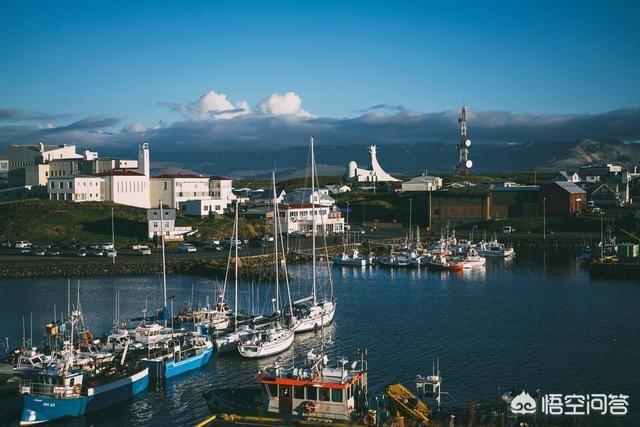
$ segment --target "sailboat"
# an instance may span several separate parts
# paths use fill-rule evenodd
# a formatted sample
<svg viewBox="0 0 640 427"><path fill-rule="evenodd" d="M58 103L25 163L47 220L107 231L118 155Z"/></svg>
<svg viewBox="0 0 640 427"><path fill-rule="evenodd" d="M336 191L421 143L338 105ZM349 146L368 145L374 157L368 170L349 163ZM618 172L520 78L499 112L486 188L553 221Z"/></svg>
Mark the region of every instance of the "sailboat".
<svg viewBox="0 0 640 427"><path fill-rule="evenodd" d="M215 339L215 345L218 352L223 353L229 352L237 350L239 343L249 338L257 332L252 329L248 323L242 323L239 318L238 307L238 244L233 244L230 249L227 270L228 273L231 257L231 248L235 249L234 268L234 297L233 324L234 329L219 336ZM239 209L236 201L235 219L232 237L232 242L237 242L238 238L238 215ZM227 280L225 275L225 280L219 303L223 308L226 307L226 302L223 300L226 292Z"/></svg>
<svg viewBox="0 0 640 427"><path fill-rule="evenodd" d="M274 321L265 329L258 332L249 337L249 339L238 343L238 352L243 356L249 358L255 358L264 357L280 353L288 349L293 344L294 338L294 330L284 324L286 322L295 324L295 318L290 317L286 319L282 316L280 304L279 267L280 263L280 259L278 251L278 241L282 242L282 234L280 230L280 221L276 189L275 184L275 173L272 171L273 195L273 215L274 253L274 257L276 289L274 313L273 317ZM283 263L290 311L293 311L288 280L288 275L286 269L286 258L283 254Z"/></svg>
<svg viewBox="0 0 640 427"><path fill-rule="evenodd" d="M312 291L310 296L294 302L293 311L293 315L297 320L293 328L296 333L312 331L320 327L322 324L327 325L331 323L335 313L336 303L333 297L333 285L330 270L328 273L328 277L330 289L330 297L323 299L318 298L316 274L316 235L318 228L316 223L315 206L316 169L314 149L314 140L311 136L310 143L311 159L312 205ZM326 240L325 232L323 232L325 255L325 259L328 259Z"/></svg>

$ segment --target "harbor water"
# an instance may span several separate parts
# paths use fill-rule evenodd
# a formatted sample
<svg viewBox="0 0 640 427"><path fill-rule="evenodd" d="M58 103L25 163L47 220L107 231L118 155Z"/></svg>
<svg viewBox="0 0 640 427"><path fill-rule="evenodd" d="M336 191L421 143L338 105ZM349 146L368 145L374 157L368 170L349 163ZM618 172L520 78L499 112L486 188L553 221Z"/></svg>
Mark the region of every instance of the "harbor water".
<svg viewBox="0 0 640 427"><path fill-rule="evenodd" d="M513 260L489 259L487 265L457 274L408 269L391 270L372 267L332 269L337 308L334 323L320 332L297 336L293 348L281 355L284 359L303 356L311 348L318 348L324 334L331 356L356 358L358 348L368 348L370 389L379 393L389 383L400 382L410 386L416 375L430 373L433 360L439 357L444 389L460 403L496 399L500 389L522 388L531 392L539 389L546 393L600 393L629 395L629 412L636 421L640 383L637 378L640 347L640 285L633 282L592 280L573 252L522 250ZM237 355L216 356L203 368L169 380L163 389L151 388L131 401L87 416L54 424L70 426L98 426L189 425L209 415L202 393L216 386L250 385L258 368L276 359L246 360ZM0 338L8 337L10 346L20 345L24 318L27 338L31 333L32 315L34 343L39 344L46 323L59 316L67 311L67 280L59 278L2 279ZM141 316L146 304L150 309L162 305L161 276L132 277L87 277L80 280L80 299L86 322L98 336L110 330L114 317L116 291L120 293L120 314L122 318ZM190 301L203 304L208 296L213 303L219 284L207 278L190 276L168 276L168 294L174 297L176 310ZM249 312L270 312L274 293L272 287L241 280L239 304ZM296 278L308 276L309 266L292 266L292 298L304 295L307 284ZM72 302L76 301L76 279L72 283ZM233 306L233 289L228 294Z"/></svg>

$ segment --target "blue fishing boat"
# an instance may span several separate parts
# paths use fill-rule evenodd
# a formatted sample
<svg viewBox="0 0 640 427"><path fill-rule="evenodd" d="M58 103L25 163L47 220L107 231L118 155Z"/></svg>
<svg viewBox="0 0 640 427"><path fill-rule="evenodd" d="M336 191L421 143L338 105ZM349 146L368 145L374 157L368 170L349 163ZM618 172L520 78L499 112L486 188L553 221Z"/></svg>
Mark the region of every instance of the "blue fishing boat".
<svg viewBox="0 0 640 427"><path fill-rule="evenodd" d="M149 370L145 367L140 367L136 369L113 369L106 374L85 378L86 373L81 370L73 370L65 371L61 374L56 371L49 370L38 377L40 382L25 380L21 382L19 390L22 396L23 408L20 425L30 425L48 422L54 420L79 416L108 407L125 400L143 391L148 387L149 379Z"/></svg>
<svg viewBox="0 0 640 427"><path fill-rule="evenodd" d="M213 352L213 343L206 337L195 335L187 335L166 342L166 348L157 348L150 351L148 357L142 359L142 361L148 368L151 379L167 379L204 366L209 362Z"/></svg>

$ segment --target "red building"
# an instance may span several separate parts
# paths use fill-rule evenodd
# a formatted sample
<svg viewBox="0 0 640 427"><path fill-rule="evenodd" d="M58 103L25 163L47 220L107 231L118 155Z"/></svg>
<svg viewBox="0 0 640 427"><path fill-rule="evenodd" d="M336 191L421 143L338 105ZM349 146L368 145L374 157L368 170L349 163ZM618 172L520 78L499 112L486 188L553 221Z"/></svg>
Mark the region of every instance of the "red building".
<svg viewBox="0 0 640 427"><path fill-rule="evenodd" d="M570 215L579 212L585 208L587 199L587 192L577 185L571 182L558 181L547 184L541 188L539 196L540 212L545 209L547 215Z"/></svg>

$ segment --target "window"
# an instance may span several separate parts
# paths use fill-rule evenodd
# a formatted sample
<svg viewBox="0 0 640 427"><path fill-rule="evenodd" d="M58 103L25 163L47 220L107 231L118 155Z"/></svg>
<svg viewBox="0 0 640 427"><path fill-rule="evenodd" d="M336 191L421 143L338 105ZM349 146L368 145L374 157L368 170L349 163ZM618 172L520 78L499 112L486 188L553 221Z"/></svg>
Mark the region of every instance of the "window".
<svg viewBox="0 0 640 427"><path fill-rule="evenodd" d="M322 387L321 389L320 387L320 400L323 401L330 401L330 390L331 389Z"/></svg>
<svg viewBox="0 0 640 427"><path fill-rule="evenodd" d="M278 395L278 389L276 384L267 384L267 390L269 395L273 397L277 397Z"/></svg>
<svg viewBox="0 0 640 427"><path fill-rule="evenodd" d="M311 400L317 400L317 388L316 388L312 386L307 386L306 389L306 399Z"/></svg>
<svg viewBox="0 0 640 427"><path fill-rule="evenodd" d="M164 190L167 190L168 184L165 180L164 185Z"/></svg>
<svg viewBox="0 0 640 427"><path fill-rule="evenodd" d="M343 400L343 390L341 389L332 389L331 392L331 398L332 402L342 402Z"/></svg>
<svg viewBox="0 0 640 427"><path fill-rule="evenodd" d="M294 398L297 399L304 399L304 387L295 386L294 389Z"/></svg>

